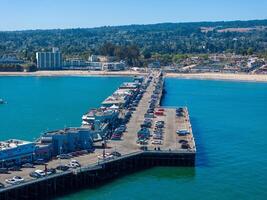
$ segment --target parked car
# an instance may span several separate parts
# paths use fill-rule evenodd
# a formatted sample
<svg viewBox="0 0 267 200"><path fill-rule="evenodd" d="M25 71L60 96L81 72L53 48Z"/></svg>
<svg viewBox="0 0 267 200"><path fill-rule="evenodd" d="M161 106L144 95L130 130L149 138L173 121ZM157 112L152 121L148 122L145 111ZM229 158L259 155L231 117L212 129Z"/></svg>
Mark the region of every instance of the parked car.
<svg viewBox="0 0 267 200"><path fill-rule="evenodd" d="M39 178L47 176L46 175L46 174L44 170L36 169L38 170L33 171L35 172L30 173L30 176L35 178Z"/></svg>
<svg viewBox="0 0 267 200"><path fill-rule="evenodd" d="M68 154L68 156L75 157L75 156L79 156L80 155L76 152L71 152L73 153ZM62 156L57 156L59 158ZM63 159L62 157L61 159Z"/></svg>
<svg viewBox="0 0 267 200"><path fill-rule="evenodd" d="M34 161L34 164L38 165L42 165L46 163L47 162L43 159L36 159L38 160Z"/></svg>
<svg viewBox="0 0 267 200"><path fill-rule="evenodd" d="M163 128L164 126L164 124L156 124L154 125L158 128Z"/></svg>
<svg viewBox="0 0 267 200"><path fill-rule="evenodd" d="M138 131L137 136L138 134L138 138L148 138L150 134L150 133L149 129L145 128L142 128Z"/></svg>
<svg viewBox="0 0 267 200"><path fill-rule="evenodd" d="M111 138L111 140L120 140L122 135L120 134L113 134Z"/></svg>
<svg viewBox="0 0 267 200"><path fill-rule="evenodd" d="M77 168L81 166L79 163L71 162L67 165L69 168L73 168L73 169Z"/></svg>
<svg viewBox="0 0 267 200"><path fill-rule="evenodd" d="M155 140L159 139L162 139L162 136L158 134L153 134L153 139L157 139Z"/></svg>
<svg viewBox="0 0 267 200"><path fill-rule="evenodd" d="M62 171L66 171L70 168L66 165L59 165L55 168L58 170Z"/></svg>
<svg viewBox="0 0 267 200"><path fill-rule="evenodd" d="M152 113L147 113L143 116L146 118L154 118L154 114Z"/></svg>
<svg viewBox="0 0 267 200"><path fill-rule="evenodd" d="M118 151L115 151L111 152L111 155L118 157L121 157L121 153L118 152Z"/></svg>
<svg viewBox="0 0 267 200"><path fill-rule="evenodd" d="M56 169L54 168L49 168L48 170L47 168L47 173L51 174L55 174L56 173Z"/></svg>
<svg viewBox="0 0 267 200"><path fill-rule="evenodd" d="M68 154L61 154L56 157L59 159L68 159L72 158L72 155ZM78 155L79 155L78 152L72 152L75 153Z"/></svg>
<svg viewBox="0 0 267 200"><path fill-rule="evenodd" d="M7 179L6 178L5 182L12 185L16 185L24 182L24 179L22 177L18 176L14 176L13 178Z"/></svg>
<svg viewBox="0 0 267 200"><path fill-rule="evenodd" d="M33 178L42 178L42 176L38 173L37 173L34 171L30 173L29 176Z"/></svg>
<svg viewBox="0 0 267 200"><path fill-rule="evenodd" d="M191 133L186 129L180 129L179 131L179 128L176 132L177 134L181 136L185 136L186 135Z"/></svg>
<svg viewBox="0 0 267 200"><path fill-rule="evenodd" d="M98 156L98 159L101 160L110 160L114 158L114 155L109 154L111 153L106 153L104 157L103 155Z"/></svg>
<svg viewBox="0 0 267 200"><path fill-rule="evenodd" d="M145 139L141 139L139 142L140 145L147 145L148 143L149 142Z"/></svg>
<svg viewBox="0 0 267 200"><path fill-rule="evenodd" d="M21 166L24 168L34 168L34 164L30 163L26 163Z"/></svg>
<svg viewBox="0 0 267 200"><path fill-rule="evenodd" d="M0 174L7 174L8 172L8 168L0 168Z"/></svg>
<svg viewBox="0 0 267 200"><path fill-rule="evenodd" d="M73 160L73 159L69 162L71 163L75 163L75 164L79 166L77 167L81 167L81 165L77 160Z"/></svg>
<svg viewBox="0 0 267 200"><path fill-rule="evenodd" d="M126 125L120 125L119 129L123 131L121 132L125 132L127 128Z"/></svg>
<svg viewBox="0 0 267 200"><path fill-rule="evenodd" d="M154 140L153 139L152 144L157 145L161 145L162 143L162 141L160 140Z"/></svg>
<svg viewBox="0 0 267 200"><path fill-rule="evenodd" d="M21 169L21 167L17 166L13 166L9 168L7 168L11 171L20 171Z"/></svg>
<svg viewBox="0 0 267 200"><path fill-rule="evenodd" d="M93 148L89 149L86 151L89 153L94 153L95 149Z"/></svg>

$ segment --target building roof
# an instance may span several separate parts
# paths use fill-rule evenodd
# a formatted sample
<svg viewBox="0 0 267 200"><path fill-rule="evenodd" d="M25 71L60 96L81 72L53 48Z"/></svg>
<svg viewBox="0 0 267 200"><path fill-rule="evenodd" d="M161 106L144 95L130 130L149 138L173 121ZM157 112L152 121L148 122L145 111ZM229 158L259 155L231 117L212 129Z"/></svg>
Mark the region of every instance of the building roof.
<svg viewBox="0 0 267 200"><path fill-rule="evenodd" d="M65 135L69 133L73 133L77 132L76 133L80 131L89 131L89 129L87 128L74 127L76 128L69 127L71 128L66 128L57 130L51 131L44 133L43 137L44 136L48 136L57 135Z"/></svg>
<svg viewBox="0 0 267 200"><path fill-rule="evenodd" d="M4 141L0 141L0 151L11 149L16 148L23 145L30 144L34 144L33 142L21 140L15 139L9 139L11 140Z"/></svg>

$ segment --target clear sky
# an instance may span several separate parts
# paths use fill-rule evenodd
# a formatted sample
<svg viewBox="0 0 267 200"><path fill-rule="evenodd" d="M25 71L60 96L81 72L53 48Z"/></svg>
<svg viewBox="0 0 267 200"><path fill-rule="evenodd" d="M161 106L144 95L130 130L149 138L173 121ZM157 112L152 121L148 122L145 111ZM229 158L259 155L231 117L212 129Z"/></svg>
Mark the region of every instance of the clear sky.
<svg viewBox="0 0 267 200"><path fill-rule="evenodd" d="M95 27L107 25L146 24L168 22L181 22L204 21L210 21L262 19L267 19L267 0L0 0L0 30L44 29L60 28Z"/></svg>

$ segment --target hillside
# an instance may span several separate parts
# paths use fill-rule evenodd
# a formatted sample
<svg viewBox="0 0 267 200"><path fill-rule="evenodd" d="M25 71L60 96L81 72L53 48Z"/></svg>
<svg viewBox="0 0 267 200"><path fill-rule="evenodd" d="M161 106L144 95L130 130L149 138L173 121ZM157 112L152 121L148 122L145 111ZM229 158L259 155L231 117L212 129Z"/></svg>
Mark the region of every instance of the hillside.
<svg viewBox="0 0 267 200"><path fill-rule="evenodd" d="M144 54L148 52L163 54L191 54L212 53L233 52L239 54L245 54L249 51L255 53L267 52L267 20L253 20L251 21L210 22L178 23L168 23L148 25L134 25L110 27L66 29L62 30L38 30L16 31L0 32L0 56L7 54L16 54L21 58L28 60L34 60L34 53L39 50L51 48L53 46L59 47L65 56L73 56L86 57L90 53L98 53L101 46L105 43L110 43L121 46L130 45L135 45L140 48L140 52Z"/></svg>

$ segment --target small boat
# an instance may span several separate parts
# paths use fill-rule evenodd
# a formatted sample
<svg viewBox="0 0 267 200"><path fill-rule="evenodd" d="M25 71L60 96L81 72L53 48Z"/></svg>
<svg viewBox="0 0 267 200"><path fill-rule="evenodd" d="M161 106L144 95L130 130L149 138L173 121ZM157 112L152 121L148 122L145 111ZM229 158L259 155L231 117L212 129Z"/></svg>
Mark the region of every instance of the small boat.
<svg viewBox="0 0 267 200"><path fill-rule="evenodd" d="M0 99L0 104L5 104L6 102L2 99Z"/></svg>

